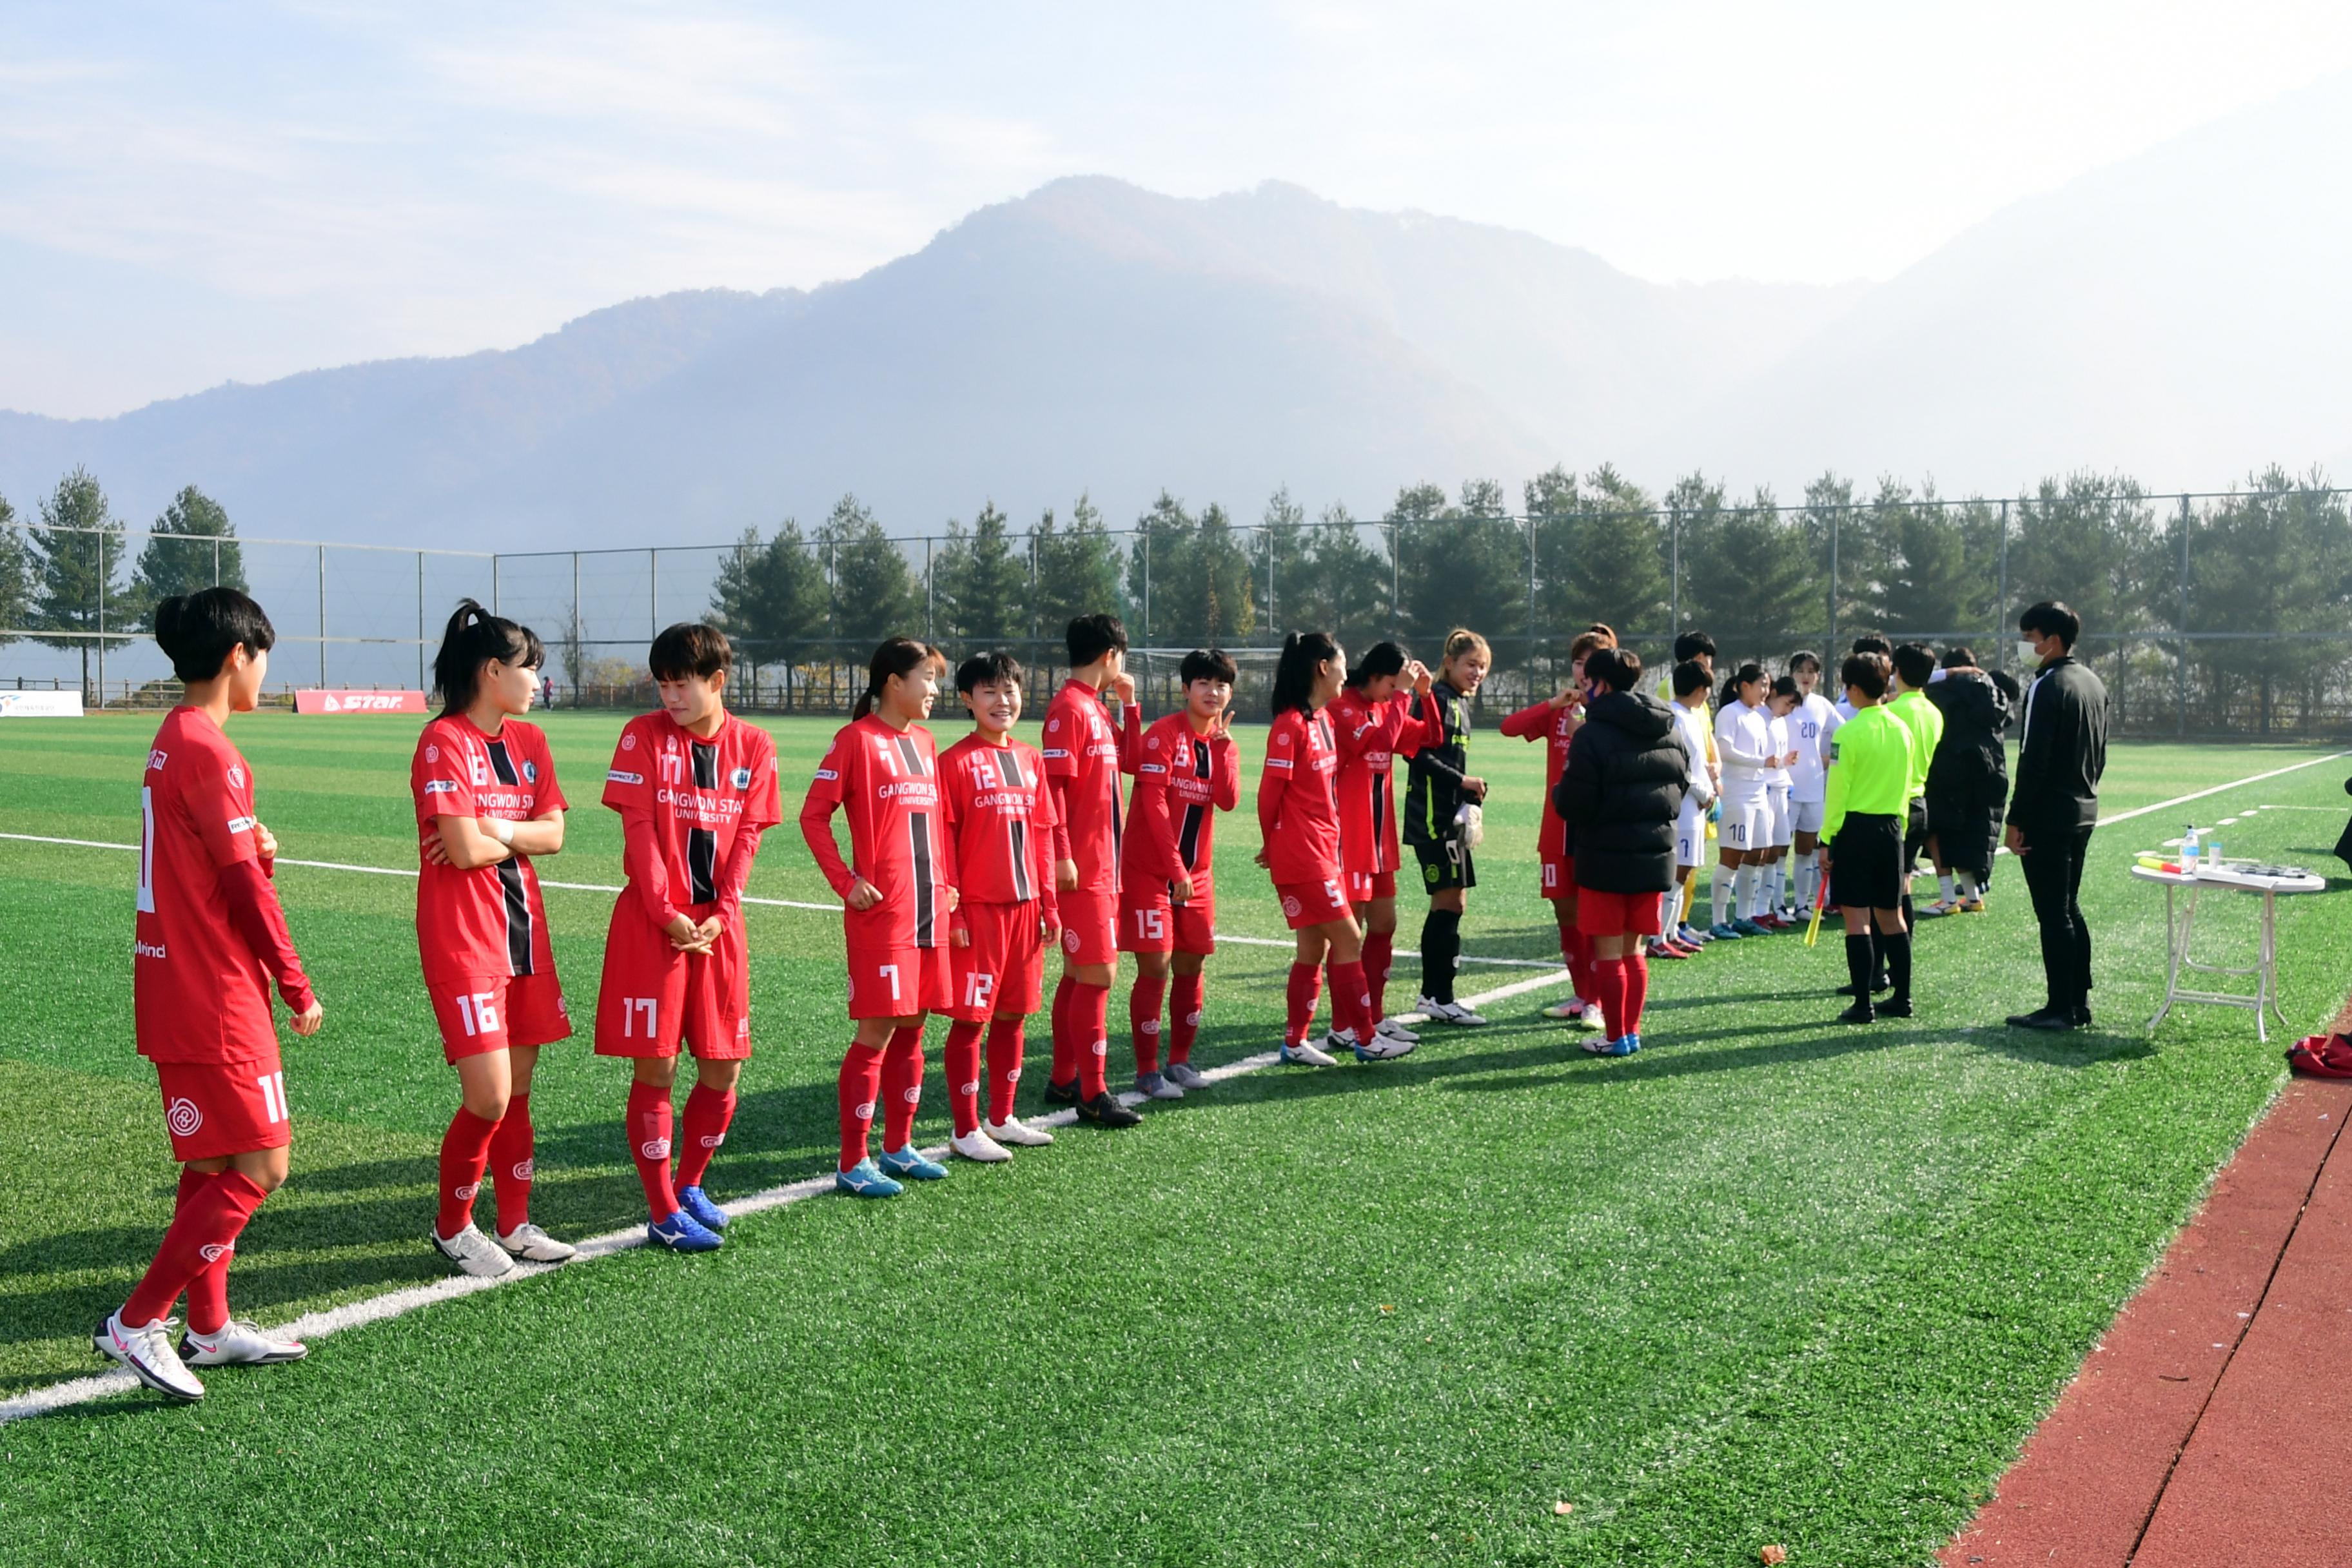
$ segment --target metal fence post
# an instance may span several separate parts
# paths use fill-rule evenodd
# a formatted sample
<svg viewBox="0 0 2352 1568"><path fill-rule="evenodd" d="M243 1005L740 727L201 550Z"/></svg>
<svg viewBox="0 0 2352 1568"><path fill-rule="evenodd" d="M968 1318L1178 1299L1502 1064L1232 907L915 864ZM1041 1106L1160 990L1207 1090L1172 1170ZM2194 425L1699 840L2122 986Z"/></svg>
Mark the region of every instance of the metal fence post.
<svg viewBox="0 0 2352 1568"><path fill-rule="evenodd" d="M2190 532L2193 521L2193 511L2190 498L2185 493L2180 498L2179 529L2180 532L2179 569L2176 619L2176 630L2181 634L2177 644L2177 737L2185 738L2188 695L2189 614Z"/></svg>
<svg viewBox="0 0 2352 1568"><path fill-rule="evenodd" d="M1670 638L1679 637L1681 626L1679 608L1680 570L1680 508L1670 508L1668 511L1670 542L1669 620L1668 634Z"/></svg>
<svg viewBox="0 0 2352 1568"><path fill-rule="evenodd" d="M580 611L580 552L576 550L571 552L571 582L572 587L571 617L566 629L571 635L567 640L573 645L568 651L578 656L582 663L585 663L587 639ZM576 705L583 677L583 670L574 668L567 670L573 688L573 700Z"/></svg>
<svg viewBox="0 0 2352 1568"><path fill-rule="evenodd" d="M213 568L212 586L221 585L221 542L216 535L212 542Z"/></svg>
<svg viewBox="0 0 2352 1568"><path fill-rule="evenodd" d="M426 598L426 568L425 552L420 549L416 553L416 624L417 669L419 689L429 690L425 679Z"/></svg>
<svg viewBox="0 0 2352 1568"><path fill-rule="evenodd" d="M1827 592L1828 643L1824 658L1830 666L1841 666L1839 632L1840 628L1839 552L1840 545L1841 509L1833 505L1829 510L1830 547Z"/></svg>
<svg viewBox="0 0 2352 1568"><path fill-rule="evenodd" d="M925 551L924 579L925 587L926 643L933 643L937 639L934 628L935 605L932 540L930 536L924 536Z"/></svg>
<svg viewBox="0 0 2352 1568"><path fill-rule="evenodd" d="M492 601L491 611L494 616L500 614L500 595L502 571L502 555L495 552L491 555L492 566Z"/></svg>
<svg viewBox="0 0 2352 1568"><path fill-rule="evenodd" d="M648 549L648 581L649 641L659 634L658 585L658 549Z"/></svg>
<svg viewBox="0 0 2352 1568"><path fill-rule="evenodd" d="M2007 668L2010 662L2010 640L2007 630L2009 625L2007 607L2009 600L2008 564L2010 535L2010 501L2004 499L2000 504L1999 550L1999 579L1996 625L1992 639L1997 657L1997 668Z"/></svg>
<svg viewBox="0 0 2352 1568"><path fill-rule="evenodd" d="M1148 528L1141 533L1141 542L1143 566L1143 592L1142 616L1144 639L1148 646L1150 640L1150 606L1151 586L1150 534Z"/></svg>
<svg viewBox="0 0 2352 1568"><path fill-rule="evenodd" d="M105 607L110 573L107 552L107 534L101 528L98 533L99 573L97 585L98 667L99 672L97 697L99 706L105 706L106 668Z"/></svg>
<svg viewBox="0 0 2352 1568"><path fill-rule="evenodd" d="M1400 558L1401 540L1400 525L1392 521L1389 525L1391 563L1391 590L1390 608L1390 635L1392 639L1401 636L1401 573Z"/></svg>
<svg viewBox="0 0 2352 1568"><path fill-rule="evenodd" d="M322 542L317 548L318 654L320 685L323 688L328 685L328 659L327 647L328 620L326 611L326 546Z"/></svg>

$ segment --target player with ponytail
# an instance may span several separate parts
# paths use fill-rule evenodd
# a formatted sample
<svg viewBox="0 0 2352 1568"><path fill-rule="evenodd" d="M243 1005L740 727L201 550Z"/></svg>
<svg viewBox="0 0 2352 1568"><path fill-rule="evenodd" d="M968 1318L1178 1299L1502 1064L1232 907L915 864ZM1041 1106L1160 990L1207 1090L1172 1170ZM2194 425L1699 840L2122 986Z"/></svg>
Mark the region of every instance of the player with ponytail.
<svg viewBox="0 0 2352 1568"><path fill-rule="evenodd" d="M828 883L843 900L853 1037L837 1079L841 1142L836 1188L860 1197L895 1197L906 1180L941 1180L948 1169L918 1151L912 1134L924 1070L923 1027L926 1014L953 1010L950 919L958 904L954 838L949 826L933 738L924 725L937 699L938 668L932 650L915 639L893 636L875 649L866 687L814 775L800 814L801 830ZM877 1100L886 1108L883 1149L878 1164L868 1150ZM830 821L836 808L847 817L851 857L845 862Z"/></svg>

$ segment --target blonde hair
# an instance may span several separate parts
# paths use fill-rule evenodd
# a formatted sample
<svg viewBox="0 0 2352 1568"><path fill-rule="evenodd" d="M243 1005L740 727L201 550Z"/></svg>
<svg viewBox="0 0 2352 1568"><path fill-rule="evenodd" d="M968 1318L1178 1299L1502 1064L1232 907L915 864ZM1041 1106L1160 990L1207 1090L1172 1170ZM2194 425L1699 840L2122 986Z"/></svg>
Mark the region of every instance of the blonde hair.
<svg viewBox="0 0 2352 1568"><path fill-rule="evenodd" d="M1457 627L1447 634L1443 646L1442 664L1450 664L1463 656L1474 651L1486 654L1491 661L1491 650L1487 642L1480 634L1466 628Z"/></svg>
<svg viewBox="0 0 2352 1568"><path fill-rule="evenodd" d="M1585 659L1592 651L1601 648L1615 648L1618 645L1616 637L1612 629L1604 624L1596 623L1584 632L1578 634L1570 645L1570 656L1572 662Z"/></svg>

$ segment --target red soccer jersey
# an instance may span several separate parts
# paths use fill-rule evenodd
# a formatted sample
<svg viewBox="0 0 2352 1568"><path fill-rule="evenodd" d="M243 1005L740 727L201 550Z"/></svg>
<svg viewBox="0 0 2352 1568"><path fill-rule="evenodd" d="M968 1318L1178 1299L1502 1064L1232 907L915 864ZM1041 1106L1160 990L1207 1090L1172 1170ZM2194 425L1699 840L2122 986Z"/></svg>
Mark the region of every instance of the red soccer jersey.
<svg viewBox="0 0 2352 1568"><path fill-rule="evenodd" d="M1162 892L1180 875L1192 880L1194 901L1206 902L1213 889L1213 813L1234 809L1239 797L1235 748L1229 735L1209 738L1194 733L1188 713L1180 710L1156 721L1143 736L1137 765L1129 828L1122 847L1122 886L1129 891Z"/></svg>
<svg viewBox="0 0 2352 1568"><path fill-rule="evenodd" d="M1547 740L1547 777L1538 840L1538 854L1556 856L1565 853L1566 825L1552 804L1552 793L1564 769L1571 739L1580 721L1581 704L1554 709L1546 700L1507 716L1499 726L1502 734L1532 741L1539 738Z"/></svg>
<svg viewBox="0 0 2352 1568"><path fill-rule="evenodd" d="M650 856L641 859L631 846L624 851L629 892L656 928L692 908L716 904L730 883L741 885L734 862L739 837L781 821L780 790L772 737L729 713L715 735L706 742L677 724L666 711L635 717L624 727L601 799L623 817L625 836L650 831Z"/></svg>
<svg viewBox="0 0 2352 1568"><path fill-rule="evenodd" d="M142 837L134 938L134 1017L139 1053L159 1063L228 1064L267 1057L278 1050L268 986L274 969L290 1007L308 1006L310 991L285 932L275 896L250 868L270 869L259 856L251 773L244 758L209 715L194 708L176 707L164 719L151 748L142 790ZM273 931L257 945L256 914ZM245 907L255 897L267 901L258 911Z"/></svg>
<svg viewBox="0 0 2352 1568"><path fill-rule="evenodd" d="M881 899L866 911L845 908L845 928L852 949L944 947L947 929L940 890L957 886L952 840L947 829L933 737L919 724L900 731L870 715L842 728L814 775L801 814L802 830L830 886L845 900L854 881L861 877L880 891ZM845 864L833 837L829 817L836 807L844 808L850 832L853 862Z"/></svg>
<svg viewBox="0 0 2352 1568"><path fill-rule="evenodd" d="M976 731L959 742L939 759L948 827L953 840L960 898L971 902L1013 903L1039 900L1044 913L1055 912L1053 831L1058 821L1051 792L1045 786L1040 752L1025 743L1012 740L999 747Z"/></svg>
<svg viewBox="0 0 2352 1568"><path fill-rule="evenodd" d="M1116 892L1121 828L1120 772L1133 773L1140 735L1139 708L1129 703L1124 715L1124 732L1115 731L1098 691L1082 682L1067 681L1049 704L1043 731L1043 761L1048 778L1066 781L1059 797L1071 853L1078 870L1077 891L1106 894Z"/></svg>
<svg viewBox="0 0 2352 1568"><path fill-rule="evenodd" d="M451 983L501 975L553 974L551 949L540 884L528 857L517 855L493 865L466 869L421 858L416 921L423 968L428 983ZM436 717L421 733L412 762L412 789L421 834L443 816L526 822L566 807L543 731L520 720L508 719L496 735L486 735L464 715Z"/></svg>
<svg viewBox="0 0 2352 1568"><path fill-rule="evenodd" d="M1340 829L1334 785L1339 760L1331 722L1325 714L1292 709L1276 717L1270 730L1257 808L1272 879L1278 885L1322 881L1340 875Z"/></svg>
<svg viewBox="0 0 2352 1568"><path fill-rule="evenodd" d="M1339 758L1335 784L1339 803L1343 864L1348 870L1362 873L1395 870L1401 852L1393 796L1393 760L1443 741L1443 719L1433 704L1427 719L1415 719L1404 692L1378 702L1368 701L1360 689L1344 689L1325 710Z"/></svg>

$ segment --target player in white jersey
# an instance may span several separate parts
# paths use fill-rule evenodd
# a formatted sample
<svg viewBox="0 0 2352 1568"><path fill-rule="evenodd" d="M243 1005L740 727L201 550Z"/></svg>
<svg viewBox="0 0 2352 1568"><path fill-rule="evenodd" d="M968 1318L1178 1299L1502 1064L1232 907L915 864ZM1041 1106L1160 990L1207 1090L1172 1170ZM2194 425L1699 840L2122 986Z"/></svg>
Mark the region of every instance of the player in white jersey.
<svg viewBox="0 0 2352 1568"><path fill-rule="evenodd" d="M1785 866L1792 838L1792 767L1797 758L1790 717L1800 695L1792 678L1783 675L1772 680L1767 700L1767 729L1772 761L1767 772L1768 820L1764 859L1759 869L1755 908L1748 911L1750 919L1771 929L1783 929L1794 922L1791 913L1783 908L1787 879Z"/></svg>
<svg viewBox="0 0 2352 1568"><path fill-rule="evenodd" d="M1795 911L1806 918L1818 897L1821 883L1820 835L1826 794L1826 773L1831 737L1844 721L1839 709L1819 692L1822 663L1811 651L1801 650L1790 655L1788 667L1800 695L1788 719L1797 756L1791 766L1790 814L1795 862Z"/></svg>
<svg viewBox="0 0 2352 1568"><path fill-rule="evenodd" d="M1689 786L1680 809L1676 828L1676 885L1669 890L1660 929L1674 942L1687 949L1696 949L1712 939L1691 923L1695 874L1706 859L1707 811L1716 799L1716 784L1705 757L1709 735L1706 703L1712 682L1708 668L1695 659L1678 664L1669 677L1674 693L1668 710L1690 756Z"/></svg>
<svg viewBox="0 0 2352 1568"><path fill-rule="evenodd" d="M1769 829L1768 776L1775 762L1764 704L1768 679L1759 664L1741 663L1726 684L1714 731L1721 773L1718 826L1719 863L1713 875L1711 889L1715 922L1708 934L1723 939L1766 935L1772 929L1746 917L1761 871Z"/></svg>

